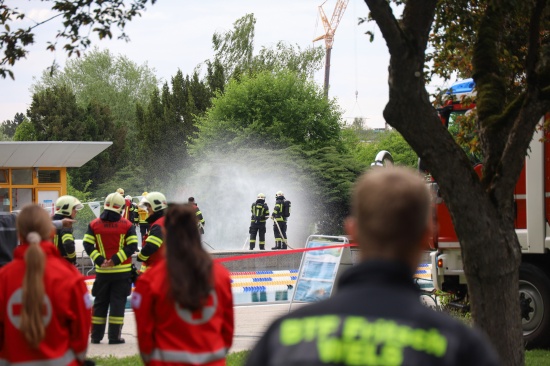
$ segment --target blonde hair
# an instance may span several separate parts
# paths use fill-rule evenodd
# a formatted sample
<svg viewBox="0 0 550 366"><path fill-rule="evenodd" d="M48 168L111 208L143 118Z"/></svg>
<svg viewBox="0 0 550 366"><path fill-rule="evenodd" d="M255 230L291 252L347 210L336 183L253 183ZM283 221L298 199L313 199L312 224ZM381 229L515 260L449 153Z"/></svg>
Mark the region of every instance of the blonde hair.
<svg viewBox="0 0 550 366"><path fill-rule="evenodd" d="M22 309L20 330L32 348L37 348L45 336L45 327L43 319L43 310L45 294L45 288L43 279L46 259L43 251L40 246L40 242L49 238L53 227L48 213L41 207L33 204L24 207L18 216L16 224L19 236L30 245L24 256L25 264L25 273L23 278L22 293Z"/></svg>

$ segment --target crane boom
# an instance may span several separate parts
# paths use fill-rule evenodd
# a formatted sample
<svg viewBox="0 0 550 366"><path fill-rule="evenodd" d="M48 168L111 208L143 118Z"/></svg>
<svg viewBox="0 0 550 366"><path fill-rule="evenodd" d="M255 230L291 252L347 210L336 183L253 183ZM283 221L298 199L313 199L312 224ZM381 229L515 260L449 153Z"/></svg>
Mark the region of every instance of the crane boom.
<svg viewBox="0 0 550 366"><path fill-rule="evenodd" d="M330 60L332 47L334 40L334 35L347 6L349 0L337 0L334 11L332 15L330 24L322 6L326 3L326 0L319 7L319 13L322 20L325 31L326 33L314 39L313 42L323 39L325 40L326 52L325 71L324 92L326 97L328 97L329 80L330 72Z"/></svg>

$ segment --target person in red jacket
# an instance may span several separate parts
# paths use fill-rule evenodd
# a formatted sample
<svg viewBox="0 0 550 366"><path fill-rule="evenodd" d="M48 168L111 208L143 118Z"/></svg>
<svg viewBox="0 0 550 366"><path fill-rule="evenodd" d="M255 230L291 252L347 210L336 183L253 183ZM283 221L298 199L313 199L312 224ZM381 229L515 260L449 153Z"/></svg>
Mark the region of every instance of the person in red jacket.
<svg viewBox="0 0 550 366"><path fill-rule="evenodd" d="M131 292L132 262L132 254L137 251L137 237L134 224L120 216L120 213L124 205L124 199L119 193L112 193L105 198L104 210L100 217L92 221L89 225L83 241L84 248L95 264L96 277L92 290L92 295L95 296L92 322L91 343L98 344L103 339L107 321L107 313L109 317L108 344L114 344L126 343L124 339L120 337L124 321L125 306L127 299Z"/></svg>
<svg viewBox="0 0 550 366"><path fill-rule="evenodd" d="M208 253L202 247L200 234L197 225L196 210L192 205L180 205L168 207L165 222L165 236L166 258L142 275L137 282L131 301L136 318L138 342L142 359L146 365L195 365L220 366L225 365L225 357L232 344L234 327L233 304L229 272L220 264L213 261Z"/></svg>
<svg viewBox="0 0 550 366"><path fill-rule="evenodd" d="M140 268L140 273L144 273L149 268L162 259L164 255L163 241L163 234L162 229L164 225L164 216L167 206L167 201L165 195L159 192L150 192L140 200L140 205L148 211L148 216L147 221L150 225L150 229L140 252L137 257L138 261L143 262Z"/></svg>
<svg viewBox="0 0 550 366"><path fill-rule="evenodd" d="M14 260L0 269L0 365L81 365L85 362L91 318L91 310L92 302L82 277L75 267L62 258L58 250L49 240L56 234L48 213L37 205L28 205L22 209L17 218L17 229L21 244L14 250Z"/></svg>

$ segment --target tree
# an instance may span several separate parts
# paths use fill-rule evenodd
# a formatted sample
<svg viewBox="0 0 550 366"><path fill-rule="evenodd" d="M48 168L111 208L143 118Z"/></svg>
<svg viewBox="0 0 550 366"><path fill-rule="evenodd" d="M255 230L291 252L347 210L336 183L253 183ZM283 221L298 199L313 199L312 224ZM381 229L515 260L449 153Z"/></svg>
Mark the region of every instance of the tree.
<svg viewBox="0 0 550 366"><path fill-rule="evenodd" d="M326 100L318 86L305 78L289 71L274 73L265 71L254 75L243 75L239 80L233 79L227 84L223 95L219 95L213 99L212 106L198 122L199 134L192 142L191 148L196 155L211 149L222 150L237 146L284 148L297 144L310 149L319 148L339 141L341 115L334 101Z"/></svg>
<svg viewBox="0 0 550 366"><path fill-rule="evenodd" d="M124 131L118 133L111 116L109 108L96 101L90 102L85 108L77 105L75 95L67 86L53 86L33 95L31 106L27 112L30 122L24 122L16 129L15 140L62 141L113 141L113 146L100 154L82 167L69 170L72 180L72 186L82 191L87 185L93 188L98 184L110 178L116 169L116 162L124 147ZM88 183L93 176L92 184Z"/></svg>
<svg viewBox="0 0 550 366"><path fill-rule="evenodd" d="M535 128L542 115L550 108L548 89L548 50L541 38L547 31L540 26L547 11L545 0L526 2L499 0L482 1L486 6L482 11L473 35L472 72L477 88L477 122L484 159L483 175L481 180L476 175L466 154L442 125L429 99L423 76L430 31L436 13L449 2L433 0L405 2L402 19L396 19L387 0L365 0L380 29L390 52L389 83L390 99L383 112L387 122L401 133L405 139L423 160L439 184L440 191L451 213L454 226L461 243L465 273L468 281L472 315L476 323L485 330L496 347L504 365L523 365L523 344L518 292L518 282L521 251L514 228L513 190L524 163L524 158ZM517 32L527 32L526 55L523 70L525 81L516 99L510 97L505 80L506 59L500 56L510 51L501 39L512 36ZM521 13L529 21L516 29L505 27L506 21ZM528 13L517 12L527 7ZM467 8L470 2L463 2Z"/></svg>
<svg viewBox="0 0 550 366"><path fill-rule="evenodd" d="M112 27L117 27L120 32L119 39L130 40L124 31L125 25L136 16L140 16L149 1L145 0L45 0L52 2L51 9L57 14L42 22L29 27L15 28L18 24L25 19L25 14L16 7L10 6L4 2L0 3L0 25L4 29L0 34L0 48L3 52L3 56L0 62L0 76L4 78L9 76L13 79L14 75L10 67L27 55L29 46L35 42L34 37L35 28L58 17L63 19L62 24L64 28L57 31L54 42L48 42L47 49L55 52L58 42L62 42L62 47L70 56L74 53L79 56L83 50L87 49L91 44L90 35L95 33L100 39L113 37ZM150 0L153 5L157 0Z"/></svg>
<svg viewBox="0 0 550 366"><path fill-rule="evenodd" d="M35 94L53 87L67 87L74 93L78 107L87 108L90 103L97 102L105 106L109 106L109 113L118 129L118 133L124 135L120 137L127 142L125 151L120 151L116 164L118 168L131 164L137 164L137 157L133 150L138 143L137 138L137 123L135 111L136 103L146 103L152 91L157 88L157 79L154 72L147 64L139 65L122 55L114 55L108 50L100 50L95 48L79 59L69 60L63 69L52 72L45 70L42 74L41 78L32 85L31 90Z"/></svg>
<svg viewBox="0 0 550 366"><path fill-rule="evenodd" d="M314 72L321 69L325 51L320 47L310 47L303 50L298 46L289 45L281 41L271 48L262 47L258 55L254 55L254 35L256 19L253 14L247 14L233 23L233 29L224 33L214 33L212 40L215 53L214 62L218 62L222 67L227 80L240 77L240 75L248 73L259 73L265 71L277 72L289 70L308 77L313 77ZM213 64L211 61L207 61L207 65Z"/></svg>
<svg viewBox="0 0 550 366"><path fill-rule="evenodd" d="M350 148L350 152L358 161L367 166L374 162L376 156L380 151L385 150L391 153L396 165L408 166L413 168L417 167L418 158L416 154L408 144L400 133L394 130L388 131L377 131L374 139L368 142L358 141Z"/></svg>
<svg viewBox="0 0 550 366"><path fill-rule="evenodd" d="M15 132L18 126L24 121L25 117L23 113L16 113L13 119L14 120L8 120L4 121L0 127L0 132L2 133L9 139L13 138L15 134Z"/></svg>

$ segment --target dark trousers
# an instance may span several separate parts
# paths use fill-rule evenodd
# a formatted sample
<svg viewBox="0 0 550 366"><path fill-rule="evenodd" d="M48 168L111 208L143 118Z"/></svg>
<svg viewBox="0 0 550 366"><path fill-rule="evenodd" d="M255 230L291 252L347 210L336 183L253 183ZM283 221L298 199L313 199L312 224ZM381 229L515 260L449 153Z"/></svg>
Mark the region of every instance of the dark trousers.
<svg viewBox="0 0 550 366"><path fill-rule="evenodd" d="M287 237L286 233L287 229L287 223L283 221L278 221L276 222L278 223L273 225L276 248L281 249L286 249L286 241ZM277 224L278 224L279 227L277 227Z"/></svg>
<svg viewBox="0 0 550 366"><path fill-rule="evenodd" d="M92 338L99 341L103 338L107 321L107 314L109 314L109 322L110 334L112 327L115 334L119 334L124 322L125 307L127 299L131 292L131 275L129 271L128 273L106 274L97 274L92 290L92 294L95 298L94 301L92 321ZM109 334L109 339L113 339L113 335Z"/></svg>
<svg viewBox="0 0 550 366"><path fill-rule="evenodd" d="M265 242L266 226L265 222L263 223L252 223L249 229L250 237L250 250L253 250L255 246L257 233L259 233L259 249L264 251L265 247Z"/></svg>

